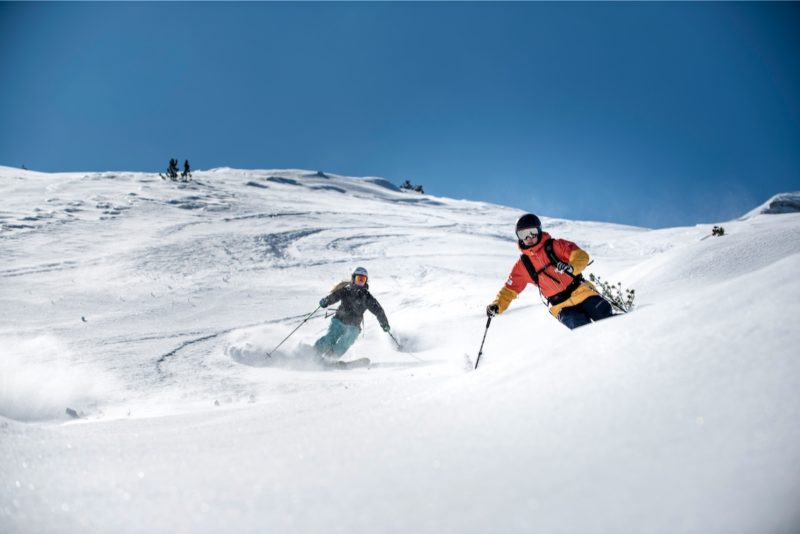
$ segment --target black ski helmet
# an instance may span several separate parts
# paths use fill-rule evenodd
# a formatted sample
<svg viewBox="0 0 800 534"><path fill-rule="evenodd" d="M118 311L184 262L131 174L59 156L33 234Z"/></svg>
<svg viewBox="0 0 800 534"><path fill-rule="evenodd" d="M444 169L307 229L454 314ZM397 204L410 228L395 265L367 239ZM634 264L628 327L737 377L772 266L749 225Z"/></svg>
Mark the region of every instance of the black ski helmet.
<svg viewBox="0 0 800 534"><path fill-rule="evenodd" d="M542 232L540 219L536 215L528 213L518 219L515 230L520 246L524 246L524 242L520 239L519 234L522 230L536 229L537 233L537 244L541 239Z"/></svg>

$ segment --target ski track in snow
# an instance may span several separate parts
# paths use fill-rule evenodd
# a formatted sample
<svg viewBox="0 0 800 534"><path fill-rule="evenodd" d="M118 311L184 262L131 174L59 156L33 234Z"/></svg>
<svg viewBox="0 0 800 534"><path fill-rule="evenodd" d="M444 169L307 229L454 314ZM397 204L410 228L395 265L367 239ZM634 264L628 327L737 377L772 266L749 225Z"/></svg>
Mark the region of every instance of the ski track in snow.
<svg viewBox="0 0 800 534"><path fill-rule="evenodd" d="M542 217L547 231L583 245L594 260L588 271L637 290L638 311L570 333L551 318L530 286L489 328L479 370L470 373L486 324L485 310L518 256L511 230L519 210L403 192L380 178L357 179L302 170L214 170L196 173L192 183L173 183L148 174L122 172L45 174L0 167L0 426L0 528L2 532L270 531L331 532L793 532L800 526L800 400L800 370L795 345L800 289L793 274L800 265L800 213L761 215L790 209L799 194L785 193L737 221L722 222L727 235L709 239L711 224L659 230ZM362 334L344 359L371 358L370 368L331 370L303 363L310 345L325 332L330 318L321 309L269 358L265 356L312 312L320 298L359 265L369 268L371 289L386 311L400 351L367 312ZM81 413L75 421L64 413L67 406Z"/></svg>

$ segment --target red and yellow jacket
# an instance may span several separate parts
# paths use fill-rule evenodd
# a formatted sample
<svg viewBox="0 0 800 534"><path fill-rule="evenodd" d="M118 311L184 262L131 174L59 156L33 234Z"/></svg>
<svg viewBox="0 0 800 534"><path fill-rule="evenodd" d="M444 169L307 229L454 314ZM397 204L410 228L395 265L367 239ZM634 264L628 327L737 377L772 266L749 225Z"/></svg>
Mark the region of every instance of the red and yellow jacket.
<svg viewBox="0 0 800 534"><path fill-rule="evenodd" d="M575 281L572 275L557 272L545 250L544 243L552 237L544 231L538 244L527 249L520 247L520 251L528 257L538 274L538 288L542 297L546 299L562 292ZM513 268L505 285L499 292L494 302L498 307L498 313L503 313L514 299L524 290L529 283L537 285L536 281L530 275L522 260L518 259ZM578 276L589 263L589 255L574 243L563 239L554 239L552 243L554 255L561 261L569 263L573 269L573 275ZM591 296L598 294L591 282L584 281L572 293L569 298L555 305L550 305L550 313L556 317L563 308L576 305L580 303Z"/></svg>

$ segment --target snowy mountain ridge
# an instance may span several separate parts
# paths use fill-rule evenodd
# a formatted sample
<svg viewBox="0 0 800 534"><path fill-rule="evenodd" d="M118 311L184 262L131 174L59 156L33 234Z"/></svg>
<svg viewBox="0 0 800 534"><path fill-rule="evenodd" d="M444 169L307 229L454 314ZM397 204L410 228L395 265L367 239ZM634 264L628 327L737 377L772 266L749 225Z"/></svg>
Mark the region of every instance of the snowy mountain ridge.
<svg viewBox="0 0 800 534"><path fill-rule="evenodd" d="M711 225L654 230L602 223L543 218L546 231L585 247L594 260L588 271L637 290L637 311L570 332L550 316L531 286L486 330L485 306L493 299L518 255L512 229L520 210L484 203L403 192L379 178L352 178L313 171L212 169L195 173L192 182L176 184L147 173L39 173L0 167L0 457L0 530L4 532L157 531L442 532L793 532L800 523L795 504L800 496L800 373L795 340L799 313L800 213L752 214L724 224L726 236L710 237ZM369 370L327 371L272 367L264 357L312 311L321 297L360 264L369 270L371 291L383 305L402 352L367 313L363 333L344 359L371 358ZM325 332L328 322L320 312L303 325L279 351L288 358ZM487 339L478 371L469 371L484 333ZM84 415L73 421L64 412L68 405Z"/></svg>
<svg viewBox="0 0 800 534"><path fill-rule="evenodd" d="M743 219L750 218L762 214L778 214L795 213L800 212L800 192L791 192L774 195L766 202L745 215Z"/></svg>

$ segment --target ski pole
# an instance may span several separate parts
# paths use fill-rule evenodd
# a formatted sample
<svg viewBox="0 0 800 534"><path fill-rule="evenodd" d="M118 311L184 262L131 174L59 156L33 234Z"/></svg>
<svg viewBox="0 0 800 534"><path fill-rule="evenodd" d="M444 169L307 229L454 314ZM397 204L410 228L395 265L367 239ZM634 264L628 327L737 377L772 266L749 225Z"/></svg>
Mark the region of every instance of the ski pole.
<svg viewBox="0 0 800 534"><path fill-rule="evenodd" d="M606 299L612 307L619 311L622 314L626 314L628 310L626 310L611 298L606 298Z"/></svg>
<svg viewBox="0 0 800 534"><path fill-rule="evenodd" d="M482 341L476 361L474 369L477 369L479 363L486 337L491 321L492 317L488 317L485 330Z"/></svg>
<svg viewBox="0 0 800 534"><path fill-rule="evenodd" d="M400 344L393 334L389 331L387 331L387 334L391 337L398 347L400 350L401 346Z"/></svg>
<svg viewBox="0 0 800 534"><path fill-rule="evenodd" d="M267 357L271 357L272 354L287 340L306 322L319 310L321 306L318 306L316 309L306 316L302 322L288 335L271 351L267 353Z"/></svg>
<svg viewBox="0 0 800 534"><path fill-rule="evenodd" d="M415 355L411 352L405 351L403 351L401 345L391 332L387 332L397 345L398 347L403 353L408 354L414 358L419 361L425 361Z"/></svg>

